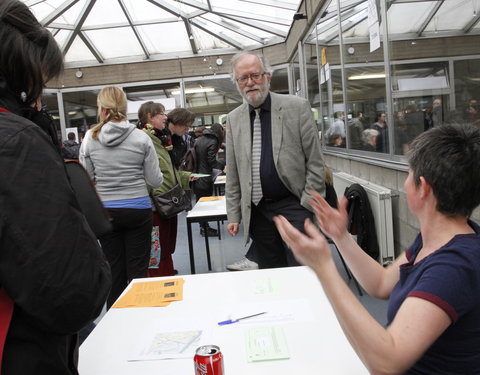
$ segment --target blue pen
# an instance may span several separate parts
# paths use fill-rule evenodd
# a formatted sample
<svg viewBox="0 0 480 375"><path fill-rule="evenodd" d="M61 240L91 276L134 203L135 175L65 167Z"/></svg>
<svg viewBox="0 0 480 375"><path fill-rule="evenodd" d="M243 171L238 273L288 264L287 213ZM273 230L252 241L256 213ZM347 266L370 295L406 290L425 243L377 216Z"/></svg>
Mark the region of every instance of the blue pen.
<svg viewBox="0 0 480 375"><path fill-rule="evenodd" d="M261 315L266 313L267 312L263 312L259 313L243 317L232 320L232 319L227 320L219 322L218 321L218 325L225 325L235 323L241 320L257 316Z"/></svg>

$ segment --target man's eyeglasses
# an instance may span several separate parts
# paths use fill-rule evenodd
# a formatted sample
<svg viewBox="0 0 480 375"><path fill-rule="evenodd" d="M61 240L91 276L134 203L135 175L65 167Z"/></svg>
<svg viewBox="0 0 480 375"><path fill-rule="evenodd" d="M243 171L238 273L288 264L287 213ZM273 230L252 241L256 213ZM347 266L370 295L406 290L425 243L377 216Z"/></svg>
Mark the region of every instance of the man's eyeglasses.
<svg viewBox="0 0 480 375"><path fill-rule="evenodd" d="M249 79L251 79L256 83L260 82L260 81L266 73L267 72L262 72L264 73L253 73L249 75L248 75L241 76L235 80L240 84L244 84L247 83Z"/></svg>

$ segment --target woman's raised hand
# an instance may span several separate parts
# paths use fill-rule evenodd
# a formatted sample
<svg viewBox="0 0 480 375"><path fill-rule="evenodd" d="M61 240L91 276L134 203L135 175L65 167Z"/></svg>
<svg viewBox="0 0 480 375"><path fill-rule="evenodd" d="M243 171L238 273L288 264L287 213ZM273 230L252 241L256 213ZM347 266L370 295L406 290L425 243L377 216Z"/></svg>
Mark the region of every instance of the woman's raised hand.
<svg viewBox="0 0 480 375"><path fill-rule="evenodd" d="M311 220L307 219L305 222L305 228L306 234L301 232L290 224L286 218L282 216L275 216L274 221L283 240L292 251L294 255L299 262L312 268L316 268L324 263L326 259L331 259L331 251L327 241L324 236L320 233Z"/></svg>
<svg viewBox="0 0 480 375"><path fill-rule="evenodd" d="M318 224L322 231L333 240L339 239L344 235L348 233L347 229L348 219L347 207L348 201L343 195L338 203L338 209L331 207L325 199L318 193L314 191L310 191L312 198L309 202L311 205L317 218Z"/></svg>

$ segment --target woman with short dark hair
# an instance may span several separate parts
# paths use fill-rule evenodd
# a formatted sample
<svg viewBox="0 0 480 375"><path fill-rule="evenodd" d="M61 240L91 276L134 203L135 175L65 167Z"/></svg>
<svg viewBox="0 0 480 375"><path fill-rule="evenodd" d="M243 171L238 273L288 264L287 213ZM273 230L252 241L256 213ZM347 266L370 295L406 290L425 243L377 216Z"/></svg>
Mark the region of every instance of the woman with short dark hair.
<svg viewBox="0 0 480 375"><path fill-rule="evenodd" d="M346 335L355 350L370 372L374 374L425 374L448 375L479 374L480 363L480 226L468 218L480 203L480 130L470 125L444 125L432 128L421 134L412 142L407 156L410 169L403 187L408 207L418 220L421 229L412 245L387 267L383 267L361 249L347 230L348 214L346 197L341 198L337 210L333 208L317 193L312 193L312 204L322 232L332 238L354 276L371 296L389 300L387 328L378 324L358 301L337 271L327 240L310 221L305 222L306 235L302 234L281 217L274 218L281 234L300 262L309 266L315 271Z"/></svg>

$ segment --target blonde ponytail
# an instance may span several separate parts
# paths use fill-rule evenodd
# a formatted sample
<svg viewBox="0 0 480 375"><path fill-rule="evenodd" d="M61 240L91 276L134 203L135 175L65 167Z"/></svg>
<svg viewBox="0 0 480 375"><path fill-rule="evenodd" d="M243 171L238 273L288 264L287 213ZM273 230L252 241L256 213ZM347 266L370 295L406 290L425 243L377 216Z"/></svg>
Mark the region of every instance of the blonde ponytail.
<svg viewBox="0 0 480 375"><path fill-rule="evenodd" d="M92 134L92 138L98 140L99 134L103 126L110 121L122 121L127 119L127 99L125 94L121 88L114 86L110 86L102 89L99 93L97 99L98 106L100 111L106 110L107 114L105 118L91 129Z"/></svg>

